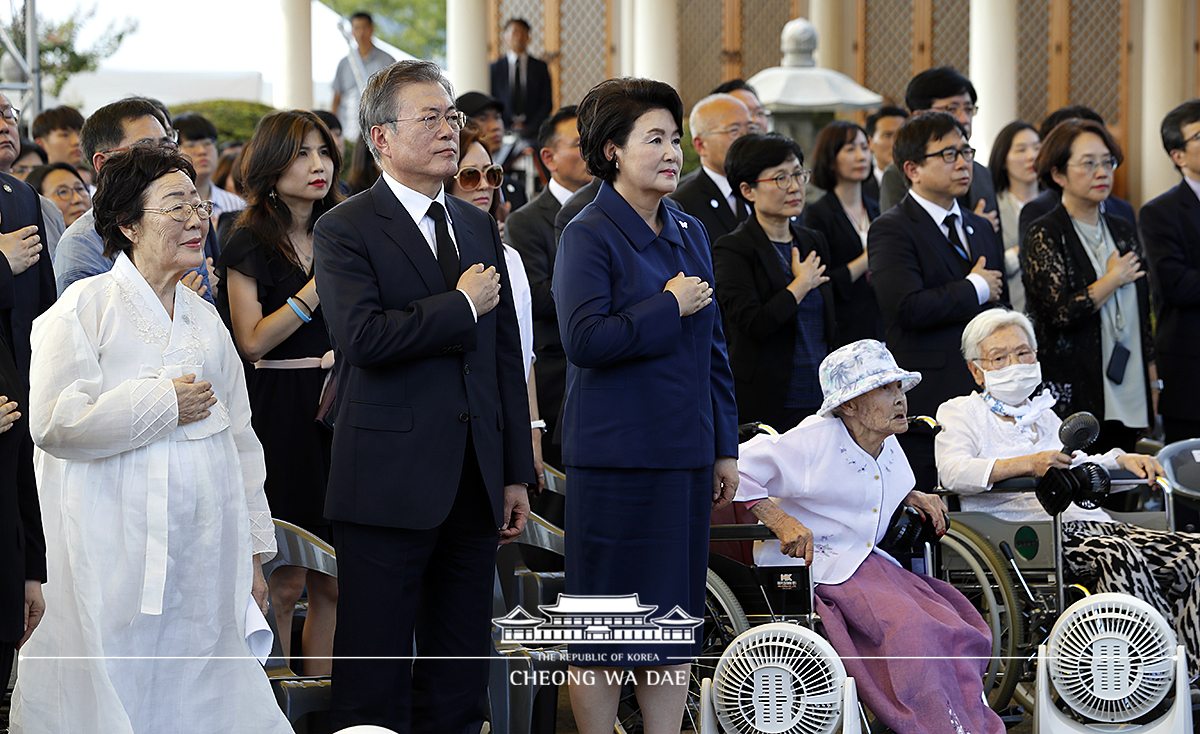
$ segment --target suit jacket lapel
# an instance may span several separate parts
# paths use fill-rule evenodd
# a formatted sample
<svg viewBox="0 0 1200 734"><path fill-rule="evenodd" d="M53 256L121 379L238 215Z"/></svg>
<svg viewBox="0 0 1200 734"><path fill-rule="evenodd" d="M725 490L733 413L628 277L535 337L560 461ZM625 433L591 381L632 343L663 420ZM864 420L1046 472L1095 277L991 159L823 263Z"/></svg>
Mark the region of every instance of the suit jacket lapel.
<svg viewBox="0 0 1200 734"><path fill-rule="evenodd" d="M459 253L460 266L459 270L460 274L470 265L482 262L485 266L494 265L495 256L487 257L486 252L481 245L482 237L469 222L464 209L473 206L453 197L446 195L446 201L452 220L452 226Z"/></svg>
<svg viewBox="0 0 1200 734"><path fill-rule="evenodd" d="M717 185L707 173L702 165L698 174L701 178L702 187L707 195L719 204L716 208L717 216L729 232L735 229L739 223L726 198Z"/></svg>
<svg viewBox="0 0 1200 734"><path fill-rule="evenodd" d="M901 203L905 212L916 225L918 238L928 244L937 254L948 270L957 277L961 277L961 259L940 229L940 225L910 196L906 195Z"/></svg>
<svg viewBox="0 0 1200 734"><path fill-rule="evenodd" d="M789 281L783 271L778 252L755 217L749 217L744 225L751 236L755 251L766 272L772 290L777 291L786 287Z"/></svg>
<svg viewBox="0 0 1200 734"><path fill-rule="evenodd" d="M404 208L381 176L373 186L371 192L375 205L377 215L381 217L380 228L406 255L431 293L445 292L445 282L436 258L422 232Z"/></svg>
<svg viewBox="0 0 1200 734"><path fill-rule="evenodd" d="M1200 240L1200 204L1194 192L1186 181L1181 181L1178 187L1177 200L1184 214L1183 221L1190 230L1187 240L1193 242Z"/></svg>

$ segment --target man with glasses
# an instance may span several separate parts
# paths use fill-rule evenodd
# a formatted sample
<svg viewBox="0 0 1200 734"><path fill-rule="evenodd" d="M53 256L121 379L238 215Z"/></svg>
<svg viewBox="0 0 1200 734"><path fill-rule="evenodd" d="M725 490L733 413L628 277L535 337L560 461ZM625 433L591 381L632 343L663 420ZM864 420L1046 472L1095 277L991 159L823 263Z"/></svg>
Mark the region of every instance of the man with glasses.
<svg viewBox="0 0 1200 734"><path fill-rule="evenodd" d="M507 161L520 153L512 144L505 145L504 140L506 128L503 113L505 106L501 100L486 94L472 91L460 95L455 102L456 107L480 129L480 141L488 151L494 162L501 165L507 165ZM506 172L501 189L508 212L514 211L524 206L528 201L522 180Z"/></svg>
<svg viewBox="0 0 1200 734"><path fill-rule="evenodd" d="M950 112L925 111L908 119L898 129L893 147L893 163L912 184L902 201L873 222L868 234L869 274L886 326L886 343L903 369L921 372L925 379L908 394L909 415L933 415L941 403L974 390L974 381L959 354L963 327L982 310L1008 302L1000 240L988 221L963 205L961 198L970 189L975 150L967 143L967 130ZM917 478L917 489L927 490L937 483L932 432L915 427L899 437Z"/></svg>
<svg viewBox="0 0 1200 734"><path fill-rule="evenodd" d="M466 119L456 108L449 83L433 62L414 60L397 62L372 77L362 95L359 123L382 174L372 188L325 213L314 229L314 275L334 349L338 394L326 507L338 555L338 623L334 642L332 728L377 724L396 731L461 732L480 730L489 667L491 596L497 545L519 536L528 513L527 484L534 484L530 421L515 308L498 229L488 214L446 193L442 182L457 172L459 132Z"/></svg>
<svg viewBox="0 0 1200 734"><path fill-rule="evenodd" d="M218 134L215 125L202 115L192 112L187 112L177 116L173 121L174 128L178 131L180 150L191 160L196 172L196 188L201 200L213 201L212 224L209 231L215 232L219 218L223 213L243 210L247 205L243 198L219 187L212 182L212 176L215 171L218 158L217 146Z"/></svg>
<svg viewBox="0 0 1200 734"><path fill-rule="evenodd" d="M107 160L137 144L177 146L178 133L169 124L162 111L147 99L130 97L99 108L85 121L81 134L81 148L99 175ZM81 216L64 232L53 258L59 295L74 281L109 271L116 259L103 256L103 240L95 228L93 211L89 210ZM200 269L187 272L182 280L212 303L207 267L202 265Z"/></svg>
<svg viewBox="0 0 1200 734"><path fill-rule="evenodd" d="M1162 417L1167 443L1200 436L1200 393L1194 389L1195 380L1192 372L1200 362L1200 99L1192 99L1168 112L1161 125L1161 137L1164 148L1183 178L1179 184L1143 206L1139 217L1142 240L1149 262L1157 321L1155 336L1156 363L1160 386L1158 408Z"/></svg>
<svg viewBox="0 0 1200 734"><path fill-rule="evenodd" d="M736 199L725 174L725 158L729 148L735 140L745 134L760 131L746 104L731 94L719 93L704 97L694 106L689 117L689 127L693 146L700 158L702 166L682 178L671 197L684 211L700 220L707 232L710 245L722 236L733 231L748 214L747 207Z"/></svg>
<svg viewBox="0 0 1200 734"><path fill-rule="evenodd" d="M923 71L912 78L906 88L905 103L912 113L928 110L942 111L953 115L963 128L965 138L970 140L973 118L977 111L977 94L970 80L950 67L937 67ZM972 171L970 188L959 197L960 204L965 208L987 219L996 233L1001 232L997 199L992 179L986 166L974 160L970 167ZM894 163L885 169L880 185L880 209L885 212L897 204L905 195L906 182L898 163Z"/></svg>

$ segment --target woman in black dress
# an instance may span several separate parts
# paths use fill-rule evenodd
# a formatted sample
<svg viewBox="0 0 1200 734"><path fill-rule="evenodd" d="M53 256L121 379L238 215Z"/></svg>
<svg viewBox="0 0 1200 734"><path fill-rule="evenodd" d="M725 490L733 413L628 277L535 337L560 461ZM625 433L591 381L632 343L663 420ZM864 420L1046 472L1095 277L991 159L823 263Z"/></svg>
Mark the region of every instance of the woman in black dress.
<svg viewBox="0 0 1200 734"><path fill-rule="evenodd" d="M804 209L804 187L811 173L803 168L803 153L795 141L775 133L764 135L747 135L735 141L728 151L724 168L736 196L754 211L737 229L717 240L713 248L716 297L723 315L740 422L761 421L783 432L817 411L822 402L817 369L831 347L836 330L832 286L824 273L831 254L821 233L796 224L794 220Z"/></svg>
<svg viewBox="0 0 1200 734"><path fill-rule="evenodd" d="M267 472L265 487L273 517L288 520L330 541L330 526L322 515L333 435L315 419L325 378L333 359L312 273L312 229L318 217L341 200L337 182L342 158L327 127L311 112L297 110L268 114L260 122L243 155L242 192L249 203L224 247L219 264L223 277L218 299L226 302L235 342L243 357L255 365L247 377L254 429L264 447ZM329 675L336 612L337 580L323 574L294 567L276 569L269 581L284 656L290 657L290 632L294 606L307 584L309 601L303 636L306 675Z"/></svg>
<svg viewBox="0 0 1200 734"><path fill-rule="evenodd" d="M870 223L880 215L878 201L863 195L863 184L871 175L871 159L866 132L857 124L836 120L821 130L815 143L812 178L815 185L827 193L807 208L804 215L804 225L823 233L830 250L828 275L832 283L838 332L831 340L831 349L866 338L883 341L885 333L882 316L873 290L868 281L866 239Z"/></svg>

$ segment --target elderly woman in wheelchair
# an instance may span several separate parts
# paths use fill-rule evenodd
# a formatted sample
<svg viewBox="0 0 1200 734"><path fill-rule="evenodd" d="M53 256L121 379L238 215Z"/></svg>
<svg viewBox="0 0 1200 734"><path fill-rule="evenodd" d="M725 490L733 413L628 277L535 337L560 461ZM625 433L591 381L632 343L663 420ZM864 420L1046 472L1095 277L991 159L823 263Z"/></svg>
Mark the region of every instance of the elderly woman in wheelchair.
<svg viewBox="0 0 1200 734"><path fill-rule="evenodd" d="M782 435L761 435L742 445L739 460L741 481L736 500L754 503L750 510L779 537L755 551L759 565L793 565L799 557L812 564L817 609L827 637L858 684L859 695L880 721L899 734L971 732L993 734L1005 731L1000 719L983 701L982 677L990 654L990 629L969 601L949 584L904 570L880 545L889 529L889 519L908 508L931 521L937 535L947 531L946 507L940 498L913 490L915 477L894 435L908 430L906 392L922 379L919 373L902 371L882 343L864 339L835 350L821 363L819 379L825 400L818 413Z"/></svg>
<svg viewBox="0 0 1200 734"><path fill-rule="evenodd" d="M1038 495L1056 510L1061 503L1049 492L988 493L996 482L1019 476L1043 476L1090 462L1110 470L1122 468L1152 483L1164 471L1154 457L1113 450L1100 456L1068 455L1058 434L1063 421L1051 410L1057 401L1048 389L1033 395L1042 380L1033 326L1025 315L999 308L981 313L963 329L962 352L981 392L949 400L938 409L937 420L942 429L935 439L935 456L942 486L959 494L963 511L987 512L1002 520L1014 522L1048 521L1050 517ZM1186 648L1190 674L1195 677L1200 667L1200 535L1156 531L1117 522L1103 510L1071 506L1062 511L1065 569L1096 591L1128 593L1151 604L1170 621Z"/></svg>

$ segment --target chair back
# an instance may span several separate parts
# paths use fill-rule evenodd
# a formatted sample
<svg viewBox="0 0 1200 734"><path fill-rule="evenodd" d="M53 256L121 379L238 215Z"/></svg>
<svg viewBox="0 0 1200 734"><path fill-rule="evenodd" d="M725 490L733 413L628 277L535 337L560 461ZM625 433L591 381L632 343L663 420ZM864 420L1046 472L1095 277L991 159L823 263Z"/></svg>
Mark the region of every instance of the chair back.
<svg viewBox="0 0 1200 734"><path fill-rule="evenodd" d="M1200 500L1200 438L1174 442L1166 446L1158 453L1157 457L1174 489L1179 495Z"/></svg>
<svg viewBox="0 0 1200 734"><path fill-rule="evenodd" d="M278 568L285 566L299 567L320 572L337 578L337 565L334 550L329 544L304 529L283 520L274 519L278 551L275 557L263 564L263 576L269 581L271 574ZM274 638L271 653L264 666L269 678L298 677L285 662L280 641L281 632L277 627L272 600L266 616Z"/></svg>

